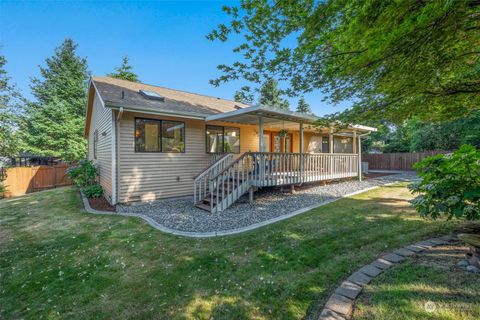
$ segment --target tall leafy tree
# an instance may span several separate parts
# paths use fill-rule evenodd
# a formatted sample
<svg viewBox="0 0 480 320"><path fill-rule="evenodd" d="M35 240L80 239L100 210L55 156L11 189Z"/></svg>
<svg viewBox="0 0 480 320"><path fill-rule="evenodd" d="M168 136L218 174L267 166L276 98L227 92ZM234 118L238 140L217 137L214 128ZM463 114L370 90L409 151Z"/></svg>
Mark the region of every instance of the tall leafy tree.
<svg viewBox="0 0 480 320"><path fill-rule="evenodd" d="M25 151L37 154L57 156L67 160L76 160L86 156L86 142L83 136L83 130L85 118L86 94L87 81L89 76L86 59L78 56L76 52L77 46L72 39L66 39L60 46L56 48L53 56L46 59L46 67L40 67L41 78L33 78L31 87L37 101L29 103L26 113L25 124L22 129L22 133L27 146Z"/></svg>
<svg viewBox="0 0 480 320"><path fill-rule="evenodd" d="M109 77L126 80L134 82L139 82L138 76L137 74L133 72L133 66L131 66L129 62L129 58L126 56L122 58L122 63L119 67L115 68L115 72L108 74Z"/></svg>
<svg viewBox="0 0 480 320"><path fill-rule="evenodd" d="M10 84L10 77L5 69L5 65L7 62L6 58L2 55L0 55L0 156L14 156L18 152L20 141L18 137L18 124L21 114L23 99L14 85Z"/></svg>
<svg viewBox="0 0 480 320"><path fill-rule="evenodd" d="M263 83L259 90L259 104L271 107L285 110L289 110L289 105L288 101L282 98L282 92L278 86L278 82L275 80L270 78Z"/></svg>
<svg viewBox="0 0 480 320"><path fill-rule="evenodd" d="M465 116L480 108L480 18L480 0L396 1L374 0L370 1L336 0L315 1L311 0L277 1L244 0L238 6L224 7L224 11L231 16L229 23L222 24L206 37L212 40L227 41L233 34L235 39L245 39L234 49L242 58L230 65L218 65L223 74L210 82L215 85L240 78L259 84L266 78L274 76L278 79L289 83L289 93L295 95L321 88L326 95L327 102L335 103L345 100L355 101L353 108L343 118L385 119L398 123L415 116L421 119L442 120Z"/></svg>
<svg viewBox="0 0 480 320"><path fill-rule="evenodd" d="M309 104L305 101L304 97L301 97L298 102L298 103L297 107L296 112L308 114L311 114L312 112Z"/></svg>

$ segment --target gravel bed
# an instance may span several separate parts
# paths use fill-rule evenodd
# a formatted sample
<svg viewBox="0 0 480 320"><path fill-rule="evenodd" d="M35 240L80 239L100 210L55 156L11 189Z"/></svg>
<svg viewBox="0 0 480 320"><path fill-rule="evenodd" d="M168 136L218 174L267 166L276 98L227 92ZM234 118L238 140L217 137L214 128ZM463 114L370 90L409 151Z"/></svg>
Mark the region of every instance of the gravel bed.
<svg viewBox="0 0 480 320"><path fill-rule="evenodd" d="M252 207L248 202L248 194L242 197L228 209L220 213L213 214L195 207L192 198L185 198L136 203L128 205L117 205L117 212L132 213L148 216L163 226L180 231L201 232L224 231L244 227L287 214L300 209L320 204L326 201L339 198L345 195L368 188L398 181L412 181L415 177L414 173L403 173L367 179L361 182L357 180L346 181L328 184L324 186L316 185L296 187L296 194L282 193L279 188L264 188L254 193L254 203Z"/></svg>

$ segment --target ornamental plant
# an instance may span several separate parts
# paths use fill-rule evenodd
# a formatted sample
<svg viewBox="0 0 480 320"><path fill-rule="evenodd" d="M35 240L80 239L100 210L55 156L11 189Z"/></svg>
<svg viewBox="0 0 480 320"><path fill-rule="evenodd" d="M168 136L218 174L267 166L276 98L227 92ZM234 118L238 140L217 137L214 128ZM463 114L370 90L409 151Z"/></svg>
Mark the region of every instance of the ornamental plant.
<svg viewBox="0 0 480 320"><path fill-rule="evenodd" d="M89 198L98 198L102 196L103 194L103 190L102 186L98 184L93 184L95 185L88 186L83 188L82 190L86 197Z"/></svg>
<svg viewBox="0 0 480 320"><path fill-rule="evenodd" d="M72 167L67 170L67 173L72 181L78 186L82 188L96 184L98 179L99 173L98 175L98 170L95 166L92 161L86 160L81 160L77 166Z"/></svg>
<svg viewBox="0 0 480 320"><path fill-rule="evenodd" d="M480 220L480 152L474 147L470 145L463 145L454 153L429 157L416 164L414 168L418 170L419 181L409 185L409 189L418 196L410 202L422 216L436 219L441 216L445 216L449 219L454 217L459 219L476 220Z"/></svg>

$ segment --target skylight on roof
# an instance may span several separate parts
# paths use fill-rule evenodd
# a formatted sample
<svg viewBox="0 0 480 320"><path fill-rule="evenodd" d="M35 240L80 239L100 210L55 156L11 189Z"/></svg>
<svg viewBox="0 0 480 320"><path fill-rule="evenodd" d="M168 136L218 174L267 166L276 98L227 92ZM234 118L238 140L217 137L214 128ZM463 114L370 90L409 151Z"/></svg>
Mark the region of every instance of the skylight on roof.
<svg viewBox="0 0 480 320"><path fill-rule="evenodd" d="M139 93L143 95L146 98L154 100L164 101L166 99L163 97L159 94L155 92L146 90L139 90Z"/></svg>

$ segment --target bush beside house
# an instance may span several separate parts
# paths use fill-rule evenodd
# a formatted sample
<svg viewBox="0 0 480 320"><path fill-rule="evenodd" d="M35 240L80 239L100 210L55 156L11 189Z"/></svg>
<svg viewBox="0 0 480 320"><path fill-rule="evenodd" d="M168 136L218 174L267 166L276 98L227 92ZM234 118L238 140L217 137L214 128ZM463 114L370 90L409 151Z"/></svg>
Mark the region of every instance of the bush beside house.
<svg viewBox="0 0 480 320"><path fill-rule="evenodd" d="M97 167L93 163L92 161L86 160L81 160L78 165L69 169L67 173L73 182L80 188L87 198L100 198L103 194L103 188L98 182L99 175Z"/></svg>

